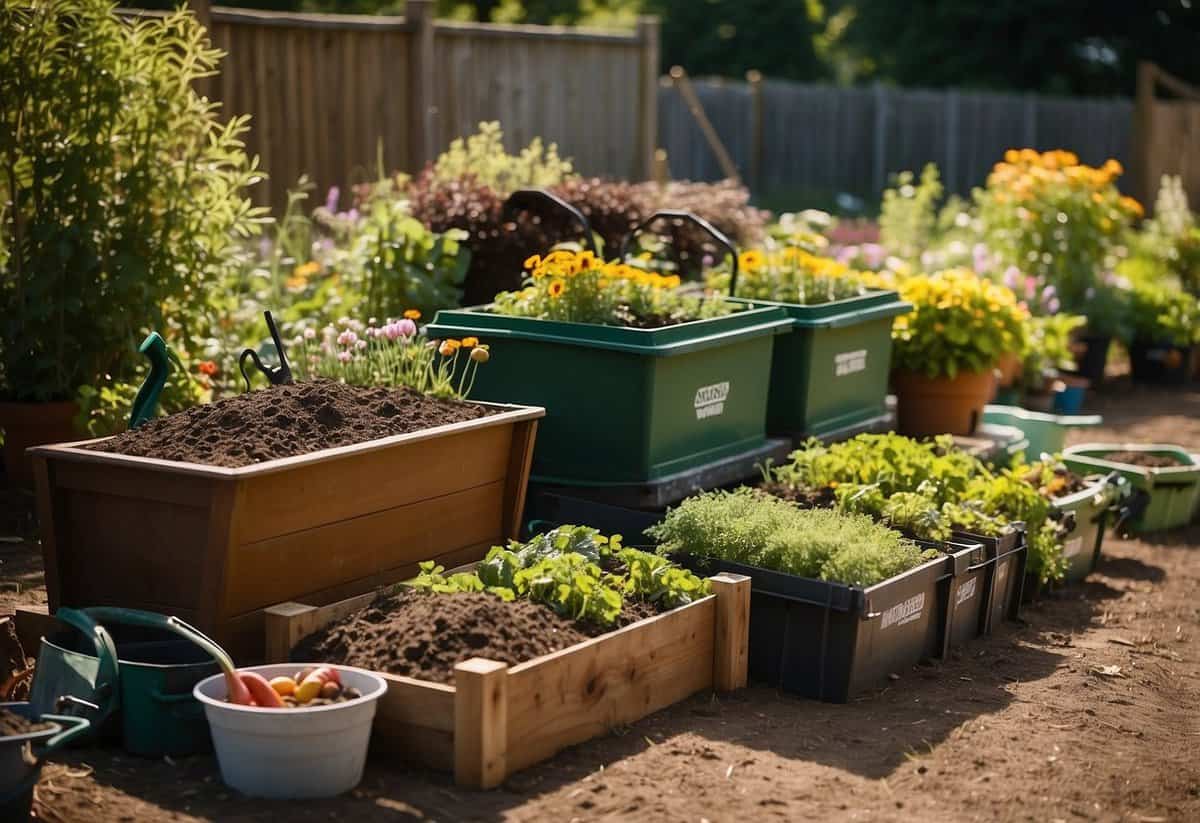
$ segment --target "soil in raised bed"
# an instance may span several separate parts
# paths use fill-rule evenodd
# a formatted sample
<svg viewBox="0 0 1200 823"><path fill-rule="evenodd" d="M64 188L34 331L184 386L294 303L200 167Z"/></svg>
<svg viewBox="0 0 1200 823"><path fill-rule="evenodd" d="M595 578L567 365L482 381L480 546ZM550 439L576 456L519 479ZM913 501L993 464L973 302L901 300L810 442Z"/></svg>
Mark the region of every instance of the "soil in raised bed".
<svg viewBox="0 0 1200 823"><path fill-rule="evenodd" d="M113 453L233 468L418 431L442 425L476 419L494 413L491 409L470 403L430 397L407 388L365 387L347 385L327 379L288 385L274 386L199 406L153 421L87 448Z"/></svg>
<svg viewBox="0 0 1200 823"><path fill-rule="evenodd" d="M1177 458L1170 456L1138 451L1122 451L1111 453L1105 456L1106 460L1150 468L1161 468L1187 465Z"/></svg>
<svg viewBox="0 0 1200 823"><path fill-rule="evenodd" d="M768 494L795 503L801 508L808 509L833 507L836 502L836 495L833 489L828 487L822 487L813 489L793 487L777 482L765 482L759 487Z"/></svg>
<svg viewBox="0 0 1200 823"><path fill-rule="evenodd" d="M24 717L6 709L0 707L0 737L6 737L23 735L50 728L50 724L31 721Z"/></svg>
<svg viewBox="0 0 1200 823"><path fill-rule="evenodd" d="M508 602L486 593L428 594L405 589L382 593L368 606L302 640L292 652L293 660L348 665L452 685L455 665L473 657L481 657L514 665L572 646L606 630L589 627L560 616L544 605L521 600ZM645 603L627 604L620 622L629 623L656 613L653 607Z"/></svg>

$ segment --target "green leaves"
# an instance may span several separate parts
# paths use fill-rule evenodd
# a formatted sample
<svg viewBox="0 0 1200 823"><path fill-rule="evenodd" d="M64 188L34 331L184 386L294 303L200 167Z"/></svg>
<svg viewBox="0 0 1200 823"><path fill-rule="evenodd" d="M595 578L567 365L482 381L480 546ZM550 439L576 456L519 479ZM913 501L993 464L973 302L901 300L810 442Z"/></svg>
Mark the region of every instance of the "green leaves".
<svg viewBox="0 0 1200 823"><path fill-rule="evenodd" d="M420 575L409 583L418 589L443 594L482 590L507 600L522 598L544 604L565 617L602 627L613 627L618 621L626 598L655 604L662 609L674 609L712 593L708 582L658 556L621 546L621 535L606 537L588 526L564 525L524 542L510 541L508 547L493 547L473 572L444 576L444 569L430 560L420 564Z"/></svg>

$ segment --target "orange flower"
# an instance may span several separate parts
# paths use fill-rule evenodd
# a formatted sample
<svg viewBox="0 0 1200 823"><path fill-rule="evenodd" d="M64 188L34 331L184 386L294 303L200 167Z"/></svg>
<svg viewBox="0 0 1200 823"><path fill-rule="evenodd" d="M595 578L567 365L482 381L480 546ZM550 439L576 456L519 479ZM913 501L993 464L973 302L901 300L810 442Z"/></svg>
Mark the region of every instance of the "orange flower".
<svg viewBox="0 0 1200 823"><path fill-rule="evenodd" d="M414 321L420 319L421 315L421 311L414 309L409 309L404 311L403 317Z"/></svg>
<svg viewBox="0 0 1200 823"><path fill-rule="evenodd" d="M468 349L473 348L478 345L478 339L472 336L468 336L463 338L461 342L462 347Z"/></svg>
<svg viewBox="0 0 1200 823"><path fill-rule="evenodd" d="M209 376L214 376L218 373L219 369L217 365L214 361L209 360L198 363L198 371L202 374Z"/></svg>

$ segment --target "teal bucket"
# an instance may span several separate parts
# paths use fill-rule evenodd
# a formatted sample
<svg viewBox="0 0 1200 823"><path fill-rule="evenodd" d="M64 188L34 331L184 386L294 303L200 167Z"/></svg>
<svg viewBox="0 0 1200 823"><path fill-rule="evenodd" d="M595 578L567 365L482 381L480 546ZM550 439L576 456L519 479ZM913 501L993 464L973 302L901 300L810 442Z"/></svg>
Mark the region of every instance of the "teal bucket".
<svg viewBox="0 0 1200 823"><path fill-rule="evenodd" d="M1041 454L1059 454L1064 449L1068 432L1072 429L1100 426L1103 417L1096 415L1060 415L1028 410L1017 406L990 404L985 407L983 422L1015 427L1021 431L1028 442L1026 456L1031 461L1039 459Z"/></svg>

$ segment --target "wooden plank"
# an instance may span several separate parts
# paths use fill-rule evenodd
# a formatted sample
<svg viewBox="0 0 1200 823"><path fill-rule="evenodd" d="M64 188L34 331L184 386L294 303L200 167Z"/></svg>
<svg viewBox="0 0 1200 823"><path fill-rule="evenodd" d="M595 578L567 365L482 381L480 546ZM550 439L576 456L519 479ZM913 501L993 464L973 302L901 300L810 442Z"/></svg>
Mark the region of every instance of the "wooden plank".
<svg viewBox="0 0 1200 823"><path fill-rule="evenodd" d="M347 518L260 541L240 543L229 555L221 614L230 616L293 598L302 593L361 578L383 569L415 568L416 564L446 551L503 542L503 481L499 481L357 517ZM260 516L249 503L240 507L239 531L245 528L245 519Z"/></svg>
<svg viewBox="0 0 1200 823"><path fill-rule="evenodd" d="M14 626L19 640L27 657L38 658L41 646L41 638L54 635L61 628L61 624L49 613L47 606L43 605L31 605L16 608L13 617Z"/></svg>
<svg viewBox="0 0 1200 823"><path fill-rule="evenodd" d="M45 457L35 453L31 461L34 480L38 521L41 540L44 575L50 609L56 610L61 603L61 586L62 580L60 570L57 518L62 512L61 494L52 482L57 479L57 466L51 467Z"/></svg>
<svg viewBox="0 0 1200 823"><path fill-rule="evenodd" d="M502 481L508 468L512 429L495 427L466 432L440 441L425 441L346 456L343 460L318 466L301 466L292 471L271 474L247 480L245 504L247 516L238 533L242 543L252 543L372 513L389 510ZM354 493L335 493L351 489Z"/></svg>
<svg viewBox="0 0 1200 823"><path fill-rule="evenodd" d="M138 466L124 465L118 461L76 462L55 459L54 464L55 487L59 489L132 498L191 508L207 508L216 485L212 481L183 474L172 476L144 472Z"/></svg>
<svg viewBox="0 0 1200 823"><path fill-rule="evenodd" d="M198 600L196 606L201 626L214 626L218 618L222 594L225 589L230 555L236 544L237 511L244 498L244 485L237 481L230 480L216 486L211 496L207 522L207 536L205 552L202 561Z"/></svg>
<svg viewBox="0 0 1200 823"><path fill-rule="evenodd" d="M473 788L494 788L507 776L507 758L508 665L504 663L480 658L472 658L455 666L454 733L455 769L455 784Z"/></svg>
<svg viewBox="0 0 1200 823"><path fill-rule="evenodd" d="M414 26L405 17L377 15L293 13L258 11L225 7L213 7L212 18L215 22L261 27L272 27L318 29L341 31L410 31Z"/></svg>
<svg viewBox="0 0 1200 823"><path fill-rule="evenodd" d="M638 719L712 686L716 599L712 597L509 669L508 742L507 767L510 773L545 759L566 748Z"/></svg>
<svg viewBox="0 0 1200 823"><path fill-rule="evenodd" d="M717 600L713 652L713 687L718 691L731 691L746 687L748 680L748 659L751 580L748 576L726 573L710 577L710 583Z"/></svg>
<svg viewBox="0 0 1200 823"><path fill-rule="evenodd" d="M268 608L264 611L265 663L279 663L288 662L291 650L301 640L332 622L343 619L369 605L377 596L377 592L371 591L322 607L293 602L282 603Z"/></svg>
<svg viewBox="0 0 1200 823"><path fill-rule="evenodd" d="M518 538L523 522L524 508L538 425L536 420L516 424L514 428L508 468L504 485L503 526L504 537L514 539Z"/></svg>

